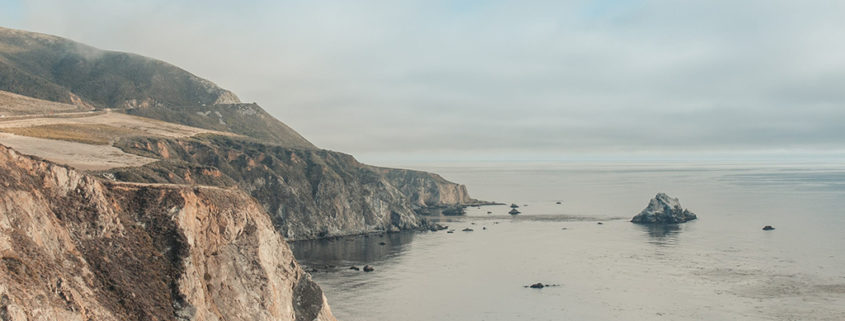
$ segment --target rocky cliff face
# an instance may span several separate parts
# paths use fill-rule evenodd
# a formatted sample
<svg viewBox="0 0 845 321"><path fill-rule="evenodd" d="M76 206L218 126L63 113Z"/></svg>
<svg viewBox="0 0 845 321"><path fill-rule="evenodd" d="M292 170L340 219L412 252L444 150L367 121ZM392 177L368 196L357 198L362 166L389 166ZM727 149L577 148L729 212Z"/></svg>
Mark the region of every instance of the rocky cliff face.
<svg viewBox="0 0 845 321"><path fill-rule="evenodd" d="M428 226L428 221L415 212L423 207L463 204L471 201L464 187L432 174L414 171L379 168L359 163L350 155L323 150L293 149L219 136L208 136L201 138L176 139L142 138L123 140L116 145L127 152L164 160L139 168L126 168L109 171L107 175L123 181L190 184L200 182L226 186L227 182L233 182L256 198L265 208L279 230L288 238L293 240L356 234L375 231L392 231L424 228Z"/></svg>
<svg viewBox="0 0 845 321"><path fill-rule="evenodd" d="M234 189L106 182L65 167L23 156L0 145L0 320L334 320L320 289L298 265L282 237L276 232L263 208L247 195Z"/></svg>

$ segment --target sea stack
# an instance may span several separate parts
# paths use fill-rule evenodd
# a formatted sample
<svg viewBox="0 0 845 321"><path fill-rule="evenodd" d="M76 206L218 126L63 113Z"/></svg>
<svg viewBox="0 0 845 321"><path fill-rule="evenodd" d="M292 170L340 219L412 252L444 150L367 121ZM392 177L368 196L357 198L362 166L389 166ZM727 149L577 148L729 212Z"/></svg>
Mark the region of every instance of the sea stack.
<svg viewBox="0 0 845 321"><path fill-rule="evenodd" d="M650 202L647 207L632 219L630 222L642 224L672 224L683 223L688 221L697 219L696 215L688 210L682 208L677 198L673 198L664 193L658 193Z"/></svg>

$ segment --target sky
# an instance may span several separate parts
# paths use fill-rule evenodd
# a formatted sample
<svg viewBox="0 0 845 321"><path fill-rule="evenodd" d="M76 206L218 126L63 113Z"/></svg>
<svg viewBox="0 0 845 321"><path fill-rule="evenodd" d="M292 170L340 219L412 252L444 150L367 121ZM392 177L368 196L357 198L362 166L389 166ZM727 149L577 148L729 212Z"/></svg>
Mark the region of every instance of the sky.
<svg viewBox="0 0 845 321"><path fill-rule="evenodd" d="M639 159L705 158L794 158L845 159L845 1L733 1L638 1L634 0L568 1L397 1L152 0L148 1L98 0L0 0L0 25L58 35L104 49L133 52L170 62L235 92L245 102L256 102L320 147L350 153L368 161L436 160Z"/></svg>

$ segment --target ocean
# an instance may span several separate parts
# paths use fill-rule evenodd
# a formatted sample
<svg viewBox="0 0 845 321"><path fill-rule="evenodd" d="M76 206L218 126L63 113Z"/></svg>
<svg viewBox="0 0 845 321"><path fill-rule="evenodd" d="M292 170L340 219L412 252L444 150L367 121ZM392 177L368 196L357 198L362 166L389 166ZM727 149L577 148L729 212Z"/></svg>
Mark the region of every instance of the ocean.
<svg viewBox="0 0 845 321"><path fill-rule="evenodd" d="M455 231L397 233L292 243L295 255L301 263L319 269L311 275L322 287L338 320L365 320L845 320L845 165L818 163L777 164L773 163L534 163L510 163L416 164L408 167L436 172L448 179L466 185L474 198L519 205L522 215L508 216L509 206L471 207L463 217L432 217ZM659 192L665 192L698 215L698 220L678 225L644 226L628 222ZM376 270L370 273L348 269L370 264ZM524 287L538 282L554 286L539 289ZM764 225L774 225L774 231L762 231Z"/></svg>

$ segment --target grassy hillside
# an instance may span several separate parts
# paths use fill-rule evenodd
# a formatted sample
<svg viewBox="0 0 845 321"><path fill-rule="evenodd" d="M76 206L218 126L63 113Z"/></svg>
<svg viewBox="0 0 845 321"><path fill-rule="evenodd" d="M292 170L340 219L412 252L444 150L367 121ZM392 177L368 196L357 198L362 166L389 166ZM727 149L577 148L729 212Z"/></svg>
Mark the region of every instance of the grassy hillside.
<svg viewBox="0 0 845 321"><path fill-rule="evenodd" d="M121 109L131 114L208 129L231 132L251 137L262 142L286 147L316 149L313 145L295 131L266 112L255 104L241 104L236 95L206 80L165 62L129 53L101 50L59 37L5 28L0 28L0 90L43 100L100 109L105 108Z"/></svg>

